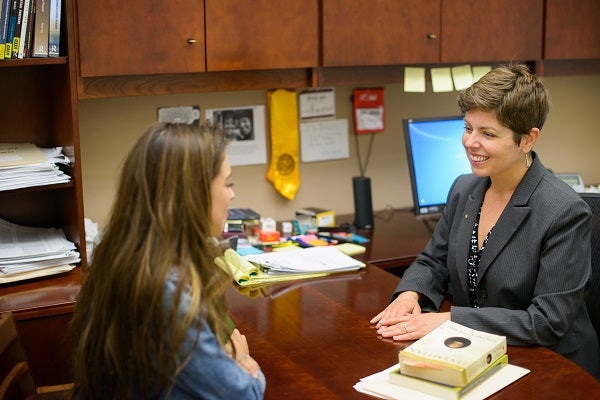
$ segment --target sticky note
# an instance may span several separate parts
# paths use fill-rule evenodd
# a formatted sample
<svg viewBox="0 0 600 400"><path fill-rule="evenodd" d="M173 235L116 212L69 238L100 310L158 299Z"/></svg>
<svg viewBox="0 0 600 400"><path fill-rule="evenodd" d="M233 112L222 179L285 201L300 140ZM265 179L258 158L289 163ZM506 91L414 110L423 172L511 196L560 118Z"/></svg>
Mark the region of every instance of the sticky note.
<svg viewBox="0 0 600 400"><path fill-rule="evenodd" d="M450 68L446 67L442 67L438 68L431 68L431 79L434 92L446 92L453 91L454 88L453 85Z"/></svg>
<svg viewBox="0 0 600 400"><path fill-rule="evenodd" d="M452 67L451 71L455 89L458 90L466 89L472 85L474 81L470 65L462 65L458 66Z"/></svg>
<svg viewBox="0 0 600 400"><path fill-rule="evenodd" d="M404 92L425 92L426 85L425 78L425 69L418 67L405 67L404 74Z"/></svg>

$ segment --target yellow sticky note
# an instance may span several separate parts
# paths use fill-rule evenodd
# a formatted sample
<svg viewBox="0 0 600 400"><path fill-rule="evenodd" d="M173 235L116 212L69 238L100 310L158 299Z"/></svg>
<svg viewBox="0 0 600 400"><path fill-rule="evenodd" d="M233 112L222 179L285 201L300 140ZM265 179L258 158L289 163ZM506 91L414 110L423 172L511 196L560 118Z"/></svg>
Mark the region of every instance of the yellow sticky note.
<svg viewBox="0 0 600 400"><path fill-rule="evenodd" d="M450 68L446 67L441 67L439 68L433 68L430 70L433 89L434 92L446 92L453 91L454 88L453 85Z"/></svg>
<svg viewBox="0 0 600 400"><path fill-rule="evenodd" d="M466 89L472 85L474 81L470 65L462 65L458 66L452 67L451 71L455 89L458 90Z"/></svg>
<svg viewBox="0 0 600 400"><path fill-rule="evenodd" d="M404 74L404 92L425 92L426 83L425 82L425 69L418 67L405 67Z"/></svg>
<svg viewBox="0 0 600 400"><path fill-rule="evenodd" d="M490 66L473 66L472 69L472 73L474 82L478 81L480 78L488 72L492 70Z"/></svg>

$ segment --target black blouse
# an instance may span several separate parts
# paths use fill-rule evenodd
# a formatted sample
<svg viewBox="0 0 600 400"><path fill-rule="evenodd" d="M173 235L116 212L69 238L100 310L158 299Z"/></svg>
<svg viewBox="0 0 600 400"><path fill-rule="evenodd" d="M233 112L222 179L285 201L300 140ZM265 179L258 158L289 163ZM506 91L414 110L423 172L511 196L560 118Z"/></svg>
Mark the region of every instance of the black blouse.
<svg viewBox="0 0 600 400"><path fill-rule="evenodd" d="M479 303L477 297L477 287L478 269L481 257L493 228L488 232L484 240L480 249L478 247L478 229L481 211L481 205L475 220L471 236L469 253L467 261L468 281L468 288L471 308L479 308Z"/></svg>

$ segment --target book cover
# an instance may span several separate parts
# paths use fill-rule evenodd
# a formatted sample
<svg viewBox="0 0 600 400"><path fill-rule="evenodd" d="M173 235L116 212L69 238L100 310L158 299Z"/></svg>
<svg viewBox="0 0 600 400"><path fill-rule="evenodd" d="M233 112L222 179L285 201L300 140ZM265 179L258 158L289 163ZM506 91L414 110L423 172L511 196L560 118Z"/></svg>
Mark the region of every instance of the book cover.
<svg viewBox="0 0 600 400"><path fill-rule="evenodd" d="M0 0L0 5L1 9L0 14L0 60L5 58L5 50L7 37L9 16L10 16L10 8L11 0Z"/></svg>
<svg viewBox="0 0 600 400"><path fill-rule="evenodd" d="M25 46L28 26L31 13L31 0L24 0L23 6L21 27L19 35L19 44L17 48L13 48L13 56L16 52L16 58L22 59L24 56Z"/></svg>
<svg viewBox="0 0 600 400"><path fill-rule="evenodd" d="M249 208L228 208L228 220L260 220L260 214Z"/></svg>
<svg viewBox="0 0 600 400"><path fill-rule="evenodd" d="M8 22L7 23L7 33L5 43L4 59L12 59L12 46L16 24L17 13L18 1L20 0L11 0L10 2Z"/></svg>
<svg viewBox="0 0 600 400"><path fill-rule="evenodd" d="M62 0L49 0L50 2L49 12L48 43L48 57L59 57L60 41L61 12L61 4Z"/></svg>
<svg viewBox="0 0 600 400"><path fill-rule="evenodd" d="M417 377L454 386L463 386L470 382L493 362L506 353L507 346L506 337L472 329L451 321L447 321L440 326L399 352L399 363L403 374Z"/></svg>
<svg viewBox="0 0 600 400"><path fill-rule="evenodd" d="M35 20L33 38L33 42L32 57L48 57L48 51L49 35L48 31L49 19L49 7L48 0L35 0Z"/></svg>
<svg viewBox="0 0 600 400"><path fill-rule="evenodd" d="M24 42L23 57L21 58L26 58L31 57L32 46L34 25L35 23L35 4L36 0L29 0L30 5L28 21L26 29L26 34Z"/></svg>
<svg viewBox="0 0 600 400"><path fill-rule="evenodd" d="M23 15L24 7L25 0L17 0L17 13L14 32L13 31L12 51L11 58L15 59L18 58L18 53L20 45L21 31L23 19Z"/></svg>
<svg viewBox="0 0 600 400"><path fill-rule="evenodd" d="M447 400L459 400L469 392L494 374L500 369L508 364L508 356L505 354L492 363L488 367L469 383L464 386L452 386L426 380L403 374L399 368L390 372L389 379L390 383L404 387Z"/></svg>

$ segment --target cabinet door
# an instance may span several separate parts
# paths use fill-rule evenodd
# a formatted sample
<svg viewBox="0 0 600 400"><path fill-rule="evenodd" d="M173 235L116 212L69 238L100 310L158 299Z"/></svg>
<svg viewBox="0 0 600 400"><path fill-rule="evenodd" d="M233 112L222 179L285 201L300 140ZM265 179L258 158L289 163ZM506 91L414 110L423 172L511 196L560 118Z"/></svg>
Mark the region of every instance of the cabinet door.
<svg viewBox="0 0 600 400"><path fill-rule="evenodd" d="M600 0L578 0L573 2L560 0L547 0L546 17L544 59L600 59Z"/></svg>
<svg viewBox="0 0 600 400"><path fill-rule="evenodd" d="M440 0L323 0L323 26L322 30L323 56L323 66L357 66L423 63L437 63L439 59L439 40Z"/></svg>
<svg viewBox="0 0 600 400"><path fill-rule="evenodd" d="M205 71L204 54L204 10L202 0L101 0L78 0L77 5L80 77L99 76L191 72L201 72Z"/></svg>
<svg viewBox="0 0 600 400"><path fill-rule="evenodd" d="M318 65L318 0L254 0L250 1L228 0L205 0L206 8L206 37L207 71L224 71L314 67Z"/></svg>
<svg viewBox="0 0 600 400"><path fill-rule="evenodd" d="M442 0L441 53L440 63L475 62L504 61L517 60L521 61L541 59L543 24L543 0Z"/></svg>

